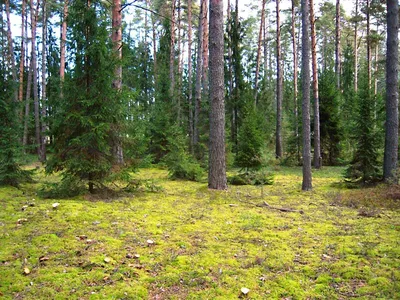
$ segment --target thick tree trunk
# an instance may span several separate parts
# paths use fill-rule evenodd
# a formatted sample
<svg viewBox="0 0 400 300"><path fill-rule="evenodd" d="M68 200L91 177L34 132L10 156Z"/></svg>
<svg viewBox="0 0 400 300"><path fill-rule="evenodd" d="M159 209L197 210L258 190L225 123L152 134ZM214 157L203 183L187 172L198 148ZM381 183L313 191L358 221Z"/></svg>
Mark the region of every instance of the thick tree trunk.
<svg viewBox="0 0 400 300"><path fill-rule="evenodd" d="M397 182L398 174L397 175L398 153L398 129L399 125L398 106L398 65L399 61L398 42L399 22L398 7L399 9L398 0L387 0L387 44L386 67L386 113L385 136L384 169L384 178L386 182Z"/></svg>
<svg viewBox="0 0 400 300"><path fill-rule="evenodd" d="M174 99L175 93L175 22L176 0L172 0L171 17L171 30L170 51L170 75L169 73L170 79L170 94L172 98L173 99Z"/></svg>
<svg viewBox="0 0 400 300"><path fill-rule="evenodd" d="M46 132L47 128L46 121L47 110L46 99L46 71L47 65L46 67L47 54L46 52L47 48L47 4L46 0L44 0L42 4L43 5L42 12L43 16L42 17L43 22L42 31L42 76L41 81L42 85L41 90L42 94L41 101L41 131L41 142L40 161L45 163L46 159Z"/></svg>
<svg viewBox="0 0 400 300"><path fill-rule="evenodd" d="M336 28L335 33L336 31L335 52L335 65L336 83L336 87L339 91L340 90L341 84L341 42L340 44L341 36L341 32L340 11L340 0L336 0Z"/></svg>
<svg viewBox="0 0 400 300"><path fill-rule="evenodd" d="M188 103L190 108L188 113L192 114L193 108L192 85L192 1L188 0L188 11L187 9L188 17ZM190 128L191 146L190 148L192 153L194 153L194 145L196 141L196 137L195 136L196 130L193 123L189 121ZM196 121L196 116L194 119L195 123ZM191 121L192 117L188 119Z"/></svg>
<svg viewBox="0 0 400 300"><path fill-rule="evenodd" d="M38 159L41 160L41 137L40 116L39 106L38 87L38 82L37 63L36 42L36 29L37 25L38 13L40 2L37 0L36 9L33 0L30 0L31 12L31 42L32 46L31 53L32 64L33 84L34 113L35 119L35 131L36 143Z"/></svg>
<svg viewBox="0 0 400 300"><path fill-rule="evenodd" d="M259 30L258 43L257 54L256 65L255 84L254 89L255 89L254 93L255 105L257 105L258 101L258 86L259 82L258 80L260 68L261 60L261 47L262 43L263 31L265 19L265 8L266 0L262 0L261 17Z"/></svg>
<svg viewBox="0 0 400 300"><path fill-rule="evenodd" d="M68 9L69 0L64 0L63 15L62 26L61 31L60 52L60 79L61 83L63 83L65 76L65 66L66 46L67 25Z"/></svg>
<svg viewBox="0 0 400 300"><path fill-rule="evenodd" d="M280 0L275 0L276 2L276 48L277 70L277 85L276 83L277 90L276 94L277 100L277 105L276 110L277 108L276 123L276 158L280 158L283 156L282 133L282 113L283 91L283 74L281 56L281 30L280 25L281 27L280 18Z"/></svg>
<svg viewBox="0 0 400 300"><path fill-rule="evenodd" d="M357 92L358 90L358 22L356 19L355 23L354 34L354 91ZM358 0L356 0L355 9L356 18L358 18Z"/></svg>
<svg viewBox="0 0 400 300"><path fill-rule="evenodd" d="M23 144L24 152L26 151L26 147L28 143L28 127L29 123L30 107L31 93L32 79L33 73L32 60L29 67L27 82L26 94L25 105L24 124L23 137Z"/></svg>
<svg viewBox="0 0 400 300"><path fill-rule="evenodd" d="M111 38L112 38L114 54L116 55L117 59L117 65L114 72L115 79L113 81L113 87L118 91L120 91L122 87L122 62L121 64L122 56L122 13L121 0L113 0L112 15L112 33ZM124 164L123 150L121 142L119 137L117 137L112 146L114 158L117 164ZM118 131L114 134L118 136L118 133Z"/></svg>
<svg viewBox="0 0 400 300"><path fill-rule="evenodd" d="M320 127L319 104L318 76L316 45L315 15L314 14L314 5L313 0L310 0L310 12L311 34L311 43L312 63L313 85L314 110L314 167L317 169L321 168L322 162L321 154L320 133Z"/></svg>
<svg viewBox="0 0 400 300"><path fill-rule="evenodd" d="M302 190L308 191L312 189L311 159L310 117L310 68L309 64L310 54L310 46L309 31L310 27L309 20L309 4L308 0L301 0L302 16L302 113L303 151L303 175Z"/></svg>
<svg viewBox="0 0 400 300"><path fill-rule="evenodd" d="M206 13L204 10L206 6L204 4L207 0L202 0L200 6L199 22L198 35L197 52L196 73L195 94L194 113L193 136L193 145L195 150L198 144L199 140L199 120L201 105L201 100L202 96L201 91L202 77L203 71L202 73L203 63L202 65L203 57L203 40L204 42L203 33L204 28L202 22L203 17Z"/></svg>
<svg viewBox="0 0 400 300"><path fill-rule="evenodd" d="M367 16L367 61L367 65L368 83L368 87L369 91L371 90L372 78L372 74L371 65L372 67L371 61L372 57L371 52L371 45L370 26L370 0L366 0L367 10L366 12Z"/></svg>
<svg viewBox="0 0 400 300"><path fill-rule="evenodd" d="M293 61L293 91L294 109L295 131L296 149L297 155L297 159L300 163L300 142L299 137L298 114L298 70L297 72L298 66L297 44L296 39L296 29L295 6L295 2L296 1L292 0L291 13L291 31L292 39Z"/></svg>
<svg viewBox="0 0 400 300"><path fill-rule="evenodd" d="M202 2L203 6L203 16L202 20L203 32L203 53L202 58L203 62L202 73L202 83L203 93L204 97L208 97L209 84L208 79L209 56L209 46L208 42L209 38L208 21L208 7L207 2L208 1L204 0Z"/></svg>
<svg viewBox="0 0 400 300"><path fill-rule="evenodd" d="M210 51L210 123L209 165L208 186L211 189L223 190L227 189L225 154L225 119L224 96L224 35L223 12L223 0L210 0L210 35L209 39Z"/></svg>
<svg viewBox="0 0 400 300"><path fill-rule="evenodd" d="M25 25L26 5L26 0L22 0L21 21L21 53L19 71L19 86L18 99L21 104L23 100L24 80L24 72L25 52L25 41L26 37L25 32ZM22 109L20 112L20 117L22 121Z"/></svg>
<svg viewBox="0 0 400 300"><path fill-rule="evenodd" d="M11 27L10 14L10 4L9 0L5 0L6 11L7 25L7 30L8 50L8 61L12 76L13 82L17 84L17 76L15 60L13 43ZM18 100L18 93L16 89L13 95L14 101L17 102Z"/></svg>

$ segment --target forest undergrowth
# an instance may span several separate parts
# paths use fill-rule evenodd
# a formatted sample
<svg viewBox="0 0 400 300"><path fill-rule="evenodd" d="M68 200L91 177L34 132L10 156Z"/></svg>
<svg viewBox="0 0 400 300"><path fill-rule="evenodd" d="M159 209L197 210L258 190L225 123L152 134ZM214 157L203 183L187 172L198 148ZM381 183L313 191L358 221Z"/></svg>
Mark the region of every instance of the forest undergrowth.
<svg viewBox="0 0 400 300"><path fill-rule="evenodd" d="M274 185L259 187L250 186L230 187L228 191L209 191L205 182L173 181L168 178L168 172L160 169L144 169L133 176L138 179L145 180L150 187L117 197L82 196L71 199L41 199L35 192L47 179L40 170L35 175L36 182L22 185L20 189L0 187L0 298L9 299L233 299L237 298L262 299L400 299L400 189L381 186L364 189L346 189L341 185L343 168L326 167L313 173L314 191L301 192L301 168L275 167Z"/></svg>

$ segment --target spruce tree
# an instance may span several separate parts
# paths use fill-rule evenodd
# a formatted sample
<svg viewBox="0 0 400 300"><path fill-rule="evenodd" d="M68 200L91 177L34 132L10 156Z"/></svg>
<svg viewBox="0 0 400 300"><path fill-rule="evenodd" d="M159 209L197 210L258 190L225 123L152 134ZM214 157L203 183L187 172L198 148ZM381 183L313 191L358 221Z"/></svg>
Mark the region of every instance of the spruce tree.
<svg viewBox="0 0 400 300"><path fill-rule="evenodd" d="M360 88L357 94L357 113L356 122L353 139L356 141L356 150L350 165L346 170L345 177L350 182L366 184L372 183L381 177L378 166L378 137L376 133L376 125L374 115L374 99L369 88L367 75L365 71L360 78Z"/></svg>
<svg viewBox="0 0 400 300"><path fill-rule="evenodd" d="M54 155L47 165L47 172L63 171L63 179L75 178L88 183L89 191L94 192L95 185L100 186L106 177L111 174L112 167L115 163L112 153L112 146L120 135L122 122L125 118L122 111L120 92L112 88L114 76L115 62L113 58L112 45L109 35L107 12L98 0L88 4L88 1L78 0L71 5L69 18L71 31L69 40L72 41L70 46L74 56L74 68L64 83L64 98L59 104L54 120L52 134L54 138Z"/></svg>

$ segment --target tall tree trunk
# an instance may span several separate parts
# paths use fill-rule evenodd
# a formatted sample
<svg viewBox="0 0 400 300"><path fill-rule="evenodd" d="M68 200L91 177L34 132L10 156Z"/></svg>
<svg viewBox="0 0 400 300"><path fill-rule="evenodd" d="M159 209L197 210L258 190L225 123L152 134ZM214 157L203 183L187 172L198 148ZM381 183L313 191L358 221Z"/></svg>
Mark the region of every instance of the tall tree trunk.
<svg viewBox="0 0 400 300"><path fill-rule="evenodd" d="M282 113L283 91L283 75L281 53L281 30L280 25L281 27L280 18L280 0L275 0L276 2L276 48L277 70L277 85L276 83L277 90L276 94L277 100L277 105L276 110L277 108L276 123L276 158L280 158L283 156L282 133Z"/></svg>
<svg viewBox="0 0 400 300"><path fill-rule="evenodd" d="M297 161L300 162L300 142L299 137L298 114L298 70L297 72L298 66L297 46L296 37L296 29L295 6L295 0L292 0L291 13L291 32L292 38L293 60L293 92L294 108L295 130L296 147L297 157Z"/></svg>
<svg viewBox="0 0 400 300"><path fill-rule="evenodd" d="M60 52L60 79L61 83L63 83L65 76L65 67L66 47L67 23L68 11L69 0L64 0L63 12L62 27L61 31Z"/></svg>
<svg viewBox="0 0 400 300"><path fill-rule="evenodd" d="M41 89L42 95L41 103L42 107L41 114L41 142L40 161L45 163L46 159L46 129L47 131L46 118L47 113L46 106L47 108L46 101L46 76L47 44L47 2L48 1L44 0L42 4L43 5L42 12L43 16L42 17L43 22L42 31L42 76L41 81L42 85Z"/></svg>
<svg viewBox="0 0 400 300"><path fill-rule="evenodd" d="M121 0L113 0L112 15L112 33L111 38L112 38L114 54L116 55L117 59L117 64L114 71L115 75L113 82L113 87L118 91L120 91L122 87L122 66L121 62L122 58L122 13ZM124 164L123 150L121 142L118 136L112 145L114 158L117 164ZM114 134L118 135L118 131Z"/></svg>
<svg viewBox="0 0 400 300"><path fill-rule="evenodd" d="M209 156L208 186L211 189L223 190L227 189L225 154L225 119L224 96L224 35L223 12L223 0L210 0L210 35L209 39L210 51L210 129Z"/></svg>
<svg viewBox="0 0 400 300"><path fill-rule="evenodd" d="M32 81L33 72L32 59L29 68L27 82L26 94L25 105L24 124L23 137L23 144L24 152L26 152L26 147L28 143L28 130L30 110L31 93Z"/></svg>
<svg viewBox="0 0 400 300"><path fill-rule="evenodd" d="M203 75L202 69L203 67L202 60L204 52L203 51L203 30L204 28L202 24L202 20L206 12L204 12L205 6L204 4L207 0L202 0L200 5L199 24L198 33L197 54L196 71L195 94L194 113L193 136L193 142L194 150L196 150L196 147L199 141L199 120L201 105L201 101L202 93L201 95L202 73Z"/></svg>
<svg viewBox="0 0 400 300"><path fill-rule="evenodd" d="M370 0L366 0L367 8L366 15L367 13L367 65L368 83L368 87L369 91L371 90L372 78L372 69L371 71L372 66L371 61L372 57L371 52L371 45L370 26Z"/></svg>
<svg viewBox="0 0 400 300"><path fill-rule="evenodd" d="M192 1L188 0L188 7L187 11L188 17L188 96L189 112L191 116L192 114L193 110L192 87L192 31ZM193 155L194 151L194 146L196 142L197 144L195 133L196 135L196 128L194 128L194 125L191 117L189 119L190 133L191 141L191 146L190 148ZM195 116L194 120L196 123L196 118ZM197 123L196 126L197 128Z"/></svg>
<svg viewBox="0 0 400 300"><path fill-rule="evenodd" d="M232 37L231 39L232 33L231 12L231 4L230 0L228 0L227 9L227 31L229 32L228 37L228 83L229 81L228 90L228 95L229 99L233 99L233 89L234 91L233 82L233 74L232 45ZM232 105L230 124L231 130L231 140L234 141L235 139L235 129L234 131L235 121L234 106Z"/></svg>
<svg viewBox="0 0 400 300"><path fill-rule="evenodd" d="M379 59L379 41L376 41L374 59L374 96L377 96L378 88L378 77ZM375 109L375 113L377 114L377 112ZM377 27L377 31L378 33L378 29Z"/></svg>
<svg viewBox="0 0 400 300"><path fill-rule="evenodd" d="M203 52L202 59L203 63L202 72L202 81L203 95L208 98L208 93L209 85L208 78L209 56L209 46L208 42L209 38L208 21L208 7L207 2L208 1L204 0L202 1L203 9L203 16L202 20L203 32Z"/></svg>
<svg viewBox="0 0 400 300"><path fill-rule="evenodd" d="M386 67L386 113L385 136L384 169L384 178L386 182L397 182L398 174L397 175L398 153L398 129L399 125L398 106L398 66L399 60L398 43L399 21L398 8L399 10L398 0L387 0L387 44Z"/></svg>
<svg viewBox="0 0 400 300"><path fill-rule="evenodd" d="M179 90L182 86L182 81L183 79L182 74L183 58L182 47L181 28L182 21L181 12L181 0L178 0L178 9L177 30L178 34L177 35L177 39L178 51L177 55L178 67L178 88ZM180 124L181 122L181 93L177 93L177 123ZM191 98L191 90L189 87L189 93ZM191 2L192 1L188 0L188 12L189 10L189 1ZM189 80L189 85L191 85L191 80ZM189 14L188 17L188 22L192 22L190 21L192 20L189 21ZM189 79L191 79L191 76L189 76ZM189 61L191 62L190 58ZM189 29L192 30L192 28Z"/></svg>
<svg viewBox="0 0 400 300"><path fill-rule="evenodd" d="M311 43L312 63L313 85L314 110L314 167L317 169L321 168L322 162L321 154L320 133L320 127L319 104L318 76L317 60L316 49L316 35L315 24L314 5L313 0L310 0L310 12L311 34Z"/></svg>
<svg viewBox="0 0 400 300"><path fill-rule="evenodd" d="M309 64L310 54L310 46L309 31L310 27L309 20L309 4L308 0L301 0L302 16L302 99L302 117L303 147L303 175L302 190L307 191L312 189L311 159L310 116L310 68Z"/></svg>
<svg viewBox="0 0 400 300"><path fill-rule="evenodd" d="M340 44L341 36L341 32L340 11L340 0L336 0L336 28L335 33L336 31L335 52L335 65L336 83L336 87L340 92L341 82L341 42Z"/></svg>
<svg viewBox="0 0 400 300"><path fill-rule="evenodd" d="M170 75L169 73L170 79L170 94L173 99L174 99L175 93L175 22L176 0L172 0L171 17L171 31L170 52Z"/></svg>
<svg viewBox="0 0 400 300"><path fill-rule="evenodd" d="M356 18L355 22L354 35L354 91L357 92L358 90L358 19L357 21L358 15L358 0L356 0L355 9Z"/></svg>
<svg viewBox="0 0 400 300"><path fill-rule="evenodd" d="M8 50L8 58L9 66L11 71L12 77L14 83L17 83L17 77L15 60L13 43L11 27L10 14L10 4L9 0L5 0L6 11L7 25L7 30ZM17 102L18 100L18 92L16 89L13 95L14 101Z"/></svg>
<svg viewBox="0 0 400 300"><path fill-rule="evenodd" d="M18 99L21 104L23 100L24 80L24 72L25 52L25 41L26 37L25 32L25 25L26 5L26 0L22 0L21 19L21 53L19 71L19 86ZM21 109L20 114L21 120L22 118L22 111Z"/></svg>
<svg viewBox="0 0 400 300"><path fill-rule="evenodd" d="M154 74L157 74L157 46L156 29L155 18L154 14L151 15L152 29L152 35L153 53L153 61L154 65L153 70L154 68ZM149 6L150 6L150 0L146 0Z"/></svg>
<svg viewBox="0 0 400 300"><path fill-rule="evenodd" d="M266 0L262 0L261 16L259 32L258 41L257 57L256 62L255 86L254 97L255 101L255 105L257 105L258 101L258 85L259 81L258 80L260 68L261 60L261 47L262 43L263 31L265 19L265 8Z"/></svg>
<svg viewBox="0 0 400 300"><path fill-rule="evenodd" d="M37 1L36 8L32 0L30 0L31 12L31 39L32 47L31 51L33 82L33 93L34 105L35 127L35 131L36 143L38 159L41 160L41 138L40 115L39 108L38 85L37 61L36 44L36 31L38 15L40 0Z"/></svg>

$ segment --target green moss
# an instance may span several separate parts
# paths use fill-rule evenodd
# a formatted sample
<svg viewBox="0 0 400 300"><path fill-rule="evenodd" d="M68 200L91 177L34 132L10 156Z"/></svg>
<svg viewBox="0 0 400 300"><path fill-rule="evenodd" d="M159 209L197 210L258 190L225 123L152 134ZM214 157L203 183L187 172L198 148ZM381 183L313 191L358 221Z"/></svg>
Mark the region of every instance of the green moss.
<svg viewBox="0 0 400 300"><path fill-rule="evenodd" d="M159 297L173 299L237 299L243 286L250 289L249 299L337 299L349 294L367 298L374 294L379 298L394 299L400 292L400 251L398 245L400 214L399 209L387 208L380 218L359 218L357 208L336 205L332 199L349 192L332 183L340 181L341 168L326 168L314 173L314 190L310 193L300 192L301 169L282 167L275 171L275 185L264 187L263 195L258 187L250 186L233 187L223 192L208 191L206 183L169 180L167 171L155 169L140 170L134 177L143 180L150 180L165 189L157 193L143 191L116 199L95 199L84 196L71 199L59 200L60 205L56 210L51 207L55 201L38 198L34 193L43 180L42 172L35 175L38 183L25 185L22 190L0 187L0 291L7 300L20 296L25 299L51 298L68 299L142 299ZM285 207L304 211L304 215L255 206L264 201L274 207ZM30 274L23 275L24 266L30 268ZM18 218L29 220L17 225ZM49 260L39 261L41 256L46 256ZM149 239L155 242L150 245L146 243ZM112 259L106 263L105 257Z"/></svg>

